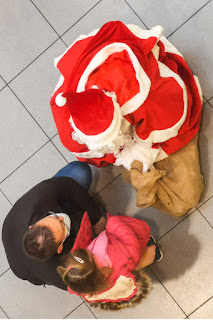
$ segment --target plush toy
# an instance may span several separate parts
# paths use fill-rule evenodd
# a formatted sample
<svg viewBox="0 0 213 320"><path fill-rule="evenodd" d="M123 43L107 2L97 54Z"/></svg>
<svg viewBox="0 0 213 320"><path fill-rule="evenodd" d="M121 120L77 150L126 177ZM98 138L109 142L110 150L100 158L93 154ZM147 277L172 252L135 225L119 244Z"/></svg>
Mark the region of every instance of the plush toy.
<svg viewBox="0 0 213 320"><path fill-rule="evenodd" d="M143 163L143 171L147 171L152 164L175 152L191 141L198 131L200 124L202 102L200 85L197 77L193 76L182 55L162 34L163 29L160 25L148 30L143 30L139 27L134 25L124 25L121 21L107 22L100 30L95 30L86 36L80 36L68 49L64 54L55 60L55 65L61 71L61 76L51 100L51 107L61 141L65 147L75 154L80 161L86 161L99 167L105 166L110 163L130 169L132 161L137 160Z"/></svg>

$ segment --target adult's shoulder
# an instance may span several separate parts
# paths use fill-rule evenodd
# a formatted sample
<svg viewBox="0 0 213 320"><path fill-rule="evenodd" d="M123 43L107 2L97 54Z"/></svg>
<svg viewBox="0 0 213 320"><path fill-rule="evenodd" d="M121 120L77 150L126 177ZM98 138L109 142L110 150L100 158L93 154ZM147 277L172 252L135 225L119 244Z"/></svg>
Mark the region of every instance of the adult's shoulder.
<svg viewBox="0 0 213 320"><path fill-rule="evenodd" d="M23 215L23 221L28 224L30 222L32 223L31 219L35 214L36 212L42 215L46 209L49 210L48 208L57 205L57 195L61 193L68 187L70 188L73 184L74 185L78 183L72 179L68 177L56 177L54 178L50 178L42 181L34 186L19 198L15 203L9 212L5 220L4 225L18 220L22 219ZM37 221L40 217L36 214Z"/></svg>
<svg viewBox="0 0 213 320"><path fill-rule="evenodd" d="M46 198L47 194L51 194L51 187L54 183L53 179L52 178L50 179L44 180L34 186L20 197L15 203L7 215L4 221L3 226L3 230L7 229L12 229L14 228L14 224L17 223L17 229L19 229L25 224L29 226L29 223L35 211L36 207L38 207L42 200L42 198Z"/></svg>
<svg viewBox="0 0 213 320"><path fill-rule="evenodd" d="M37 198L41 199L43 195L45 198L48 194L52 195L52 190L61 186L65 184L71 184L76 183L74 180L68 177L54 177L42 181L34 186L30 189L17 200L13 207L14 208L24 204L30 204L32 205L36 200L37 202Z"/></svg>

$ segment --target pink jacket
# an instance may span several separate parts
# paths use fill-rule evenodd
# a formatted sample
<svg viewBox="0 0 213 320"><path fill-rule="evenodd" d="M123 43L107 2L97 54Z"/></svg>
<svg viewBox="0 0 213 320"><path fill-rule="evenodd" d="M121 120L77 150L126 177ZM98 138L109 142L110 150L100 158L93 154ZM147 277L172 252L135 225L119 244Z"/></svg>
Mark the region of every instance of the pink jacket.
<svg viewBox="0 0 213 320"><path fill-rule="evenodd" d="M108 257L110 261L113 271L110 277L112 287L104 292L91 297L83 296L86 300L92 302L103 301L107 302L112 301L116 301L127 300L136 294L137 288L135 278L132 272L136 267L146 247L150 237L150 228L145 221L136 219L128 216L108 216L106 230L93 241L91 226L87 213L85 213L82 220L80 229L73 247L71 251L81 248L86 249L93 242L93 247L98 239L104 235L104 243L99 241L98 245L102 245L103 258ZM71 293L75 293L69 287L68 290ZM102 262L99 255L96 259Z"/></svg>

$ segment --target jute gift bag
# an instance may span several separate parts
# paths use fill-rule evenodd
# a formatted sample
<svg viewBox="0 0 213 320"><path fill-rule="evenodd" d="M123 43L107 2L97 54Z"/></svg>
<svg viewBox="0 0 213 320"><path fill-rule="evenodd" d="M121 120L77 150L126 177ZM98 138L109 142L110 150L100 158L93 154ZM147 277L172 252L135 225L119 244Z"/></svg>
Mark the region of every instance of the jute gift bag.
<svg viewBox="0 0 213 320"><path fill-rule="evenodd" d="M152 206L161 211L167 214L178 217L186 213L191 208L192 208L198 204L204 189L203 180L200 170L199 156L197 143L198 135L196 135L188 144L165 159L155 163L151 167L148 172L142 172L143 166L138 160L133 162L130 170L124 169L122 175L124 180L132 185L137 191L137 206L141 208Z"/></svg>

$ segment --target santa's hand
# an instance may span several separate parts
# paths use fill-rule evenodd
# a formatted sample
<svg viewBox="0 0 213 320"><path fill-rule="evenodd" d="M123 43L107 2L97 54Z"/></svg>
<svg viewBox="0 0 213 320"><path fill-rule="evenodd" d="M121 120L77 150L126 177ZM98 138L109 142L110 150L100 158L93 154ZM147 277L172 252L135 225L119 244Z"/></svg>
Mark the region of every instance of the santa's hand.
<svg viewBox="0 0 213 320"><path fill-rule="evenodd" d="M133 140L128 140L123 148L121 152L116 153L116 160L114 164L114 165L118 166L123 165L126 169L130 170L132 162L135 160L135 155L133 151L132 153L132 148L133 148L135 143L134 142Z"/></svg>
<svg viewBox="0 0 213 320"><path fill-rule="evenodd" d="M103 217L101 217L99 221L94 226L94 231L96 235L98 235L103 231L105 230L106 224L107 222L105 218Z"/></svg>
<svg viewBox="0 0 213 320"><path fill-rule="evenodd" d="M140 161L143 165L143 172L147 172L152 164L154 163L158 155L160 149L156 149L152 148L147 144L144 143L143 145L138 143L133 140L129 140L125 145L122 151L116 154L115 153L116 159L115 164L116 166L123 165L126 169L130 170L131 168L131 164L132 164L134 160L136 160Z"/></svg>

